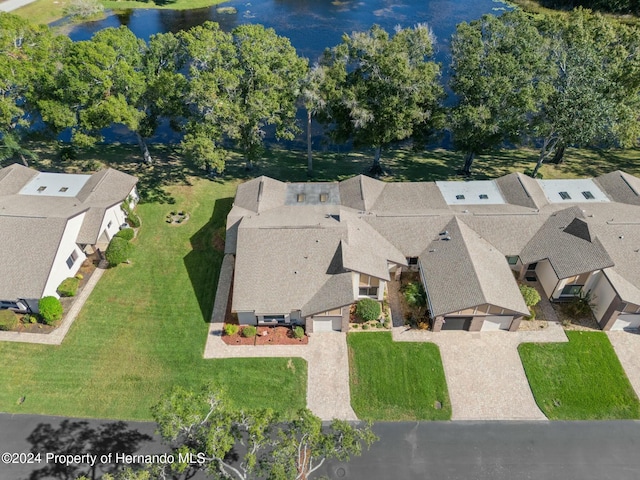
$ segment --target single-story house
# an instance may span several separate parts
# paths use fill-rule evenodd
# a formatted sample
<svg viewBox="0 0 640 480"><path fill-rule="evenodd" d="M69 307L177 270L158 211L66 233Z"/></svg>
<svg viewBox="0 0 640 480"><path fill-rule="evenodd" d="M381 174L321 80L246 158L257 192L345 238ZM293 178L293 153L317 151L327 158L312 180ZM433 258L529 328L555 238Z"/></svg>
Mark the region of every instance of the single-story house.
<svg viewBox="0 0 640 480"><path fill-rule="evenodd" d="M434 330L516 330L528 310L518 288L518 280L536 280L552 301L562 301L589 292L596 318L604 330L640 327L640 179L619 171L591 179L559 180L537 180L515 172L494 180L386 183L361 175L340 182L324 183L285 183L263 176L239 185L228 220L223 275L233 279L230 310L236 313L241 324L305 324L309 332L346 329L351 305L363 296L383 300L387 282L404 270L418 271L425 290ZM227 291L217 297L216 303L226 302ZM219 317L226 309L217 308Z"/></svg>
<svg viewBox="0 0 640 480"><path fill-rule="evenodd" d="M10 308L18 310L35 309L39 299L45 296L58 296L56 290L64 279L75 275L88 255L100 249L104 250L113 236L125 224L126 216L121 207L124 202L129 202L129 207L133 209L138 200L135 177L109 168L93 174L68 174L41 172L16 164L0 169L0 308Z"/></svg>

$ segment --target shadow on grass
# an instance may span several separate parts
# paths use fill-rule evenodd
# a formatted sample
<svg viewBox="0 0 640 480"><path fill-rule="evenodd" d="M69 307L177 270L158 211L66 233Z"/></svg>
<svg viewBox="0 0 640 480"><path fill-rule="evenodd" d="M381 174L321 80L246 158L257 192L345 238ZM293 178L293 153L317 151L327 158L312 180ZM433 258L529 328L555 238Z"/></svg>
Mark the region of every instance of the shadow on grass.
<svg viewBox="0 0 640 480"><path fill-rule="evenodd" d="M229 197L216 200L211 217L207 223L190 238L191 250L183 259L187 271L201 311L204 323L209 323L212 312L214 299L221 265L224 254L224 244L219 240L224 238L224 231L226 223L226 218L232 206L233 198Z"/></svg>
<svg viewBox="0 0 640 480"><path fill-rule="evenodd" d="M144 442L149 442L153 440L150 436L128 427L127 423L120 421L93 426L87 421L79 421L63 420L57 428L47 423L40 423L26 440L32 445L31 452L35 454L78 455L90 454L99 456L119 453L132 454L136 452ZM92 466L89 461L68 464L61 462L52 461L46 462L43 457L42 463L47 463L45 467L34 471L29 475L28 480L37 480L53 478L66 479L74 479L84 475L91 480L99 478L105 473L115 473L119 468L114 457L114 463L105 463L98 461Z"/></svg>

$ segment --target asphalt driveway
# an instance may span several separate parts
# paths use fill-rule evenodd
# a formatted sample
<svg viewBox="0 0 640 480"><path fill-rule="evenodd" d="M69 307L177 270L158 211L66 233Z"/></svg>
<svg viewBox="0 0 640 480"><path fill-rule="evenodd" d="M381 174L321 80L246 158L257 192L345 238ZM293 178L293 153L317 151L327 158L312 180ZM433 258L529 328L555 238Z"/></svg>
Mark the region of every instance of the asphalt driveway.
<svg viewBox="0 0 640 480"><path fill-rule="evenodd" d="M428 341L439 345L452 407L452 420L547 420L536 404L526 377L517 348L520 343L529 342L566 342L567 338L559 324L551 323L542 331L494 332L465 332L451 331L434 333L414 330L405 331L403 327L394 329L393 336L395 341Z"/></svg>

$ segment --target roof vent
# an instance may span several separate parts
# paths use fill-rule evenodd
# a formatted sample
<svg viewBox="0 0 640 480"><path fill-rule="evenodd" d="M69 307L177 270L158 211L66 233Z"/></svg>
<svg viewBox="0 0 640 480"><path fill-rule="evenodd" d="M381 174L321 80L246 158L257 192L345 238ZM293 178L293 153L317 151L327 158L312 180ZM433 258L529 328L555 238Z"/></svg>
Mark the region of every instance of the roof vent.
<svg viewBox="0 0 640 480"><path fill-rule="evenodd" d="M442 240L447 241L451 240L451 237L449 236L444 236L442 239Z"/></svg>
<svg viewBox="0 0 640 480"><path fill-rule="evenodd" d="M444 231L439 233L439 235L444 236L449 234L450 233L446 230Z"/></svg>

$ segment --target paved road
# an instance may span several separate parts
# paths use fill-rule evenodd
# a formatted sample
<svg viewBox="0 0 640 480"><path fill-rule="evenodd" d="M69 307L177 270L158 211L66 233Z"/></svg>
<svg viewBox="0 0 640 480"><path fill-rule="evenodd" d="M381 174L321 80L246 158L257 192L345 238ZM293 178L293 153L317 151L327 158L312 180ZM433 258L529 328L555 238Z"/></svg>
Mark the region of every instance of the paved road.
<svg viewBox="0 0 640 480"><path fill-rule="evenodd" d="M461 422L393 423L378 424L373 428L382 439L362 456L353 458L349 464L328 461L318 473L326 475L331 479L376 480L400 479L405 480L604 480L637 480L640 476L640 422ZM41 442L48 440L63 442L73 430L72 438L80 438L78 432L94 432L89 438L101 438L107 445L114 440L136 445L130 452L145 454L162 453L164 448L153 435L154 425L150 423L126 422L125 431L117 430L110 421L89 420L75 428L73 419L61 430L62 418L27 415L0 414L0 452L28 452L36 438ZM34 470L42 469L42 465L26 466L0 465L0 480L26 480ZM112 430L99 429L106 424L112 424ZM40 480L53 477L40 475ZM48 424L52 429L42 427Z"/></svg>

